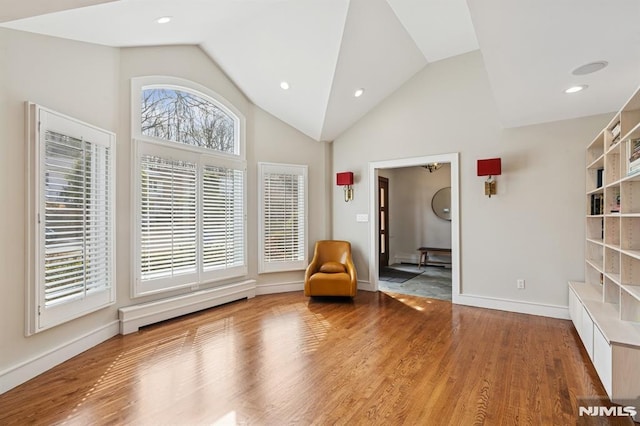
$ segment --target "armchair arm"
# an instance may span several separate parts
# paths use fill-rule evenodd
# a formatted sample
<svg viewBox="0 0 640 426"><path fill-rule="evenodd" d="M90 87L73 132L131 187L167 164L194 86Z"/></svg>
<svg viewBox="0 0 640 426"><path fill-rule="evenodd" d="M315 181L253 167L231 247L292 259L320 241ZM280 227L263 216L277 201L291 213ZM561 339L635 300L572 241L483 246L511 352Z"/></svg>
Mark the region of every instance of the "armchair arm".
<svg viewBox="0 0 640 426"><path fill-rule="evenodd" d="M351 256L350 253L347 257L345 264L347 268L347 272L350 276L350 278L351 284L357 288L357 275L354 263Z"/></svg>
<svg viewBox="0 0 640 426"><path fill-rule="evenodd" d="M311 276L312 275L317 272L320 266L318 260L318 259L315 255L311 262L307 267L305 271L305 282L308 282Z"/></svg>

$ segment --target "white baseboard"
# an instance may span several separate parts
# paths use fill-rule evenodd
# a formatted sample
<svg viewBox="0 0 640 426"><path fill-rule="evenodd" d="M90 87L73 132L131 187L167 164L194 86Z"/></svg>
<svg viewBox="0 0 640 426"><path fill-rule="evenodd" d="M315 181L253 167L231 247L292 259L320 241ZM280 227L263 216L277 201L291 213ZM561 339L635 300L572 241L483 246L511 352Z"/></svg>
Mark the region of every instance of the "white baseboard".
<svg viewBox="0 0 640 426"><path fill-rule="evenodd" d="M256 280L248 280L241 282L226 285L151 302L119 308L120 328L120 334L126 334L136 332L140 327L184 315L244 298L253 298L256 294Z"/></svg>
<svg viewBox="0 0 640 426"><path fill-rule="evenodd" d="M31 379L65 361L101 343L118 334L119 330L119 321L116 320L109 323L73 339L31 359L23 362L6 370L0 372L0 394L1 394Z"/></svg>
<svg viewBox="0 0 640 426"><path fill-rule="evenodd" d="M394 257L394 263L397 264L405 263L410 264L415 264L417 265L419 261L419 256L415 254L399 254L395 256Z"/></svg>
<svg viewBox="0 0 640 426"><path fill-rule="evenodd" d="M304 282L289 282L285 283L258 284L256 287L256 295L261 295L281 293L288 292L293 292L297 291L302 292L304 291Z"/></svg>
<svg viewBox="0 0 640 426"><path fill-rule="evenodd" d="M368 281L364 281L358 280L358 290L371 291L376 291L373 287L373 285Z"/></svg>
<svg viewBox="0 0 640 426"><path fill-rule="evenodd" d="M473 295L457 295L453 294L453 303L462 305L493 309L526 314L562 319L570 319L569 314L568 307L564 306L552 305L496 298Z"/></svg>

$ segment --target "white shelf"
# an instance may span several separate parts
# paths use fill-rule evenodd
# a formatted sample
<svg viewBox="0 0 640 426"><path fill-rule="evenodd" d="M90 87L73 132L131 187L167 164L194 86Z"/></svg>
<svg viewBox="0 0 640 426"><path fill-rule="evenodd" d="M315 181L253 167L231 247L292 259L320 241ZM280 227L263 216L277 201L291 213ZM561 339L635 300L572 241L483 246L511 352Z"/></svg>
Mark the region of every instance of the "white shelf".
<svg viewBox="0 0 640 426"><path fill-rule="evenodd" d="M602 239L588 239L585 241L599 245L604 245L604 240Z"/></svg>
<svg viewBox="0 0 640 426"><path fill-rule="evenodd" d="M604 192L604 187L602 186L600 187L599 187L587 192L586 194L588 195L599 194L603 194Z"/></svg>
<svg viewBox="0 0 640 426"><path fill-rule="evenodd" d="M604 154L601 154L601 155L587 166L587 169L594 169L603 168L604 166Z"/></svg>
<svg viewBox="0 0 640 426"><path fill-rule="evenodd" d="M632 296L637 300L640 301L640 286L622 285L621 287L628 293Z"/></svg>
<svg viewBox="0 0 640 426"><path fill-rule="evenodd" d="M620 250L621 253L633 258L636 259L640 260L640 250L633 250L624 249Z"/></svg>
<svg viewBox="0 0 640 426"><path fill-rule="evenodd" d="M606 149L606 154L610 154L611 152L621 146L622 138L621 138L617 141Z"/></svg>
<svg viewBox="0 0 640 426"><path fill-rule="evenodd" d="M621 135L621 140L636 139L640 137L640 122L633 127L630 131L623 135Z"/></svg>
<svg viewBox="0 0 640 426"><path fill-rule="evenodd" d="M619 274L609 273L605 273L605 276L609 278L612 281L619 286L621 286L622 281L621 280L621 275Z"/></svg>
<svg viewBox="0 0 640 426"><path fill-rule="evenodd" d="M640 171L638 171L634 173L623 177L620 180L621 183L625 182L634 181L640 181Z"/></svg>
<svg viewBox="0 0 640 426"><path fill-rule="evenodd" d="M602 265L596 265L593 260L587 259L585 259L586 263L588 264L597 271L601 273L603 273L603 270Z"/></svg>
<svg viewBox="0 0 640 426"><path fill-rule="evenodd" d="M583 283L571 282L568 284L572 288L582 304L586 308L594 322L601 332L609 344L619 344L640 347L640 324L620 320L618 311L616 305L602 302L602 294L598 289L591 285Z"/></svg>

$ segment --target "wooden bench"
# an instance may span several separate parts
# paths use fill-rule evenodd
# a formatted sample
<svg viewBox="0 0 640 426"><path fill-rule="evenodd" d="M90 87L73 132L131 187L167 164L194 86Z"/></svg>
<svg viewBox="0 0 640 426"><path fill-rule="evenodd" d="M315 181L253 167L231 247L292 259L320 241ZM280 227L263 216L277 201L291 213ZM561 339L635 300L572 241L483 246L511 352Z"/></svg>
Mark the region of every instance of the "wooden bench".
<svg viewBox="0 0 640 426"><path fill-rule="evenodd" d="M451 249L443 248L421 247L417 249L420 253L418 267L421 267L422 265L427 266L427 264L438 264L451 265ZM429 259L430 256L437 256L448 257L449 261L431 260Z"/></svg>

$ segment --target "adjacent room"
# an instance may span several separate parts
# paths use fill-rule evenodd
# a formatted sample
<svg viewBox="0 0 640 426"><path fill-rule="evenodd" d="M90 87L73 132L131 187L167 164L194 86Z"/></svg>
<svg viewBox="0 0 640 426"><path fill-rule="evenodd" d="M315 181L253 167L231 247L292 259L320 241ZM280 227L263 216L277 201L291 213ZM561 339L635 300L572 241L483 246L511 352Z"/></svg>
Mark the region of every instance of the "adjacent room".
<svg viewBox="0 0 640 426"><path fill-rule="evenodd" d="M74 0L59 2L0 1L0 200L6 207L1 224L0 373L0 424L533 424L632 424L640 419L640 158L640 33L637 29L640 5L636 0L547 2L398 0Z"/></svg>

